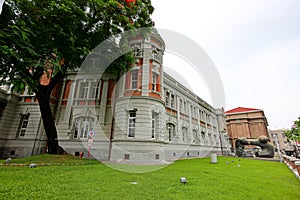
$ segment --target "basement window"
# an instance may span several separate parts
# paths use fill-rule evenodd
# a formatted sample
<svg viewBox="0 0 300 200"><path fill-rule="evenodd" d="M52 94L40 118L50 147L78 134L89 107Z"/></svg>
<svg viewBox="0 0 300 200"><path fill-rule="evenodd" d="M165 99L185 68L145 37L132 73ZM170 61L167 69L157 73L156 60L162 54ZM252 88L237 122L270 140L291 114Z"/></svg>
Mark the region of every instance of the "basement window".
<svg viewBox="0 0 300 200"><path fill-rule="evenodd" d="M130 155L128 154L124 154L124 158L125 160L129 160L130 159Z"/></svg>

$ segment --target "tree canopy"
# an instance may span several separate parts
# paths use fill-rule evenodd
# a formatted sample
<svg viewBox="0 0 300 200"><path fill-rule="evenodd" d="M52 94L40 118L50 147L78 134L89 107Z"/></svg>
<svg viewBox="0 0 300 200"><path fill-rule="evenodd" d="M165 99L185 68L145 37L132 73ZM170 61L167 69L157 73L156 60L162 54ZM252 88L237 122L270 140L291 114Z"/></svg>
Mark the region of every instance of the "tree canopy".
<svg viewBox="0 0 300 200"><path fill-rule="evenodd" d="M60 71L64 71L78 67L89 52L102 41L123 31L139 27L148 27L152 25L150 16L153 11L150 0L139 0L137 1L121 0L23 0L6 0L0 18L0 65L1 63L0 75L2 78L2 83L8 82L21 87L21 89L26 85L30 86L35 93L41 76L45 70L45 64L50 62L53 66L52 78ZM62 69L58 62L64 59L64 68Z"/></svg>
<svg viewBox="0 0 300 200"><path fill-rule="evenodd" d="M152 27L152 21L150 16L154 10L150 0L5 0L0 18L0 84L13 85L15 89L23 90L26 86L35 93L38 99L44 126L48 140L48 145L52 153L56 153L58 145L56 129L49 105L50 94L55 86L64 76L66 71L79 67L82 62L89 53L101 42L112 36L134 28L147 27ZM117 67L117 71L131 66L127 63L133 60L127 54L118 60L119 64L114 63L114 67ZM48 82L41 81L46 74Z"/></svg>
<svg viewBox="0 0 300 200"><path fill-rule="evenodd" d="M291 129L284 132L288 139L289 138L290 140L299 141L300 141L300 116L296 121L295 120L293 125L292 125Z"/></svg>

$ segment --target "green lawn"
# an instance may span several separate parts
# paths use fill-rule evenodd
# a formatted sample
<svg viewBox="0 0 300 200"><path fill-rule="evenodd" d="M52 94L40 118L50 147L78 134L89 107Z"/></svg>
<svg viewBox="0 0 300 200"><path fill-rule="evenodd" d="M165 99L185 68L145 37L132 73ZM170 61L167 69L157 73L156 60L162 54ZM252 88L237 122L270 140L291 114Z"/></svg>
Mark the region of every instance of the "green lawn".
<svg viewBox="0 0 300 200"><path fill-rule="evenodd" d="M73 157L55 157L43 154L42 159L36 159L41 157L28 158L21 160L14 160L15 163L29 163L33 161L36 163L51 163L53 166L39 166L35 168L30 168L27 166L0 166L0 199L214 199L265 199L272 200L277 199L292 200L296 200L300 199L300 182L288 168L285 164L277 162L255 160L230 157L218 157L218 164L210 164L210 158L182 160L179 160L172 164L158 170L147 173L128 173L114 170L104 165L90 160L80 159ZM180 183L179 178L184 175L189 182L185 185ZM138 168L147 168L150 166L139 166ZM131 184L135 182L138 184Z"/></svg>

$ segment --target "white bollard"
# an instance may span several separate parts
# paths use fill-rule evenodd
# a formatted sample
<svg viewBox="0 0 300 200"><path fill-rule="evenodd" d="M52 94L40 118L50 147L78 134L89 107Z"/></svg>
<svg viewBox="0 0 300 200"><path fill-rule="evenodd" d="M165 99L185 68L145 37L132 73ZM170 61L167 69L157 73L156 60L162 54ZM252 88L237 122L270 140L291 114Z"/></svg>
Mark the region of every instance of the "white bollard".
<svg viewBox="0 0 300 200"><path fill-rule="evenodd" d="M212 164L216 164L217 162L217 154L216 153L212 153L211 156L211 162Z"/></svg>

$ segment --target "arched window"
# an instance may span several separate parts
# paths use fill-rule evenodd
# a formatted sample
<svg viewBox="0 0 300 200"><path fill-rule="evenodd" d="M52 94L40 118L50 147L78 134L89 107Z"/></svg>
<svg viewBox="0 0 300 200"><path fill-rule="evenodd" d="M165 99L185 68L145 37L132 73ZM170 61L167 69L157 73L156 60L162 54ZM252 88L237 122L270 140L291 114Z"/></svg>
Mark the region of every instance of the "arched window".
<svg viewBox="0 0 300 200"><path fill-rule="evenodd" d="M214 135L214 143L215 145L219 145L219 140L217 136L218 135Z"/></svg>
<svg viewBox="0 0 300 200"><path fill-rule="evenodd" d="M209 140L208 142L211 146L213 144L212 141L212 136L210 132L208 135L208 140Z"/></svg>
<svg viewBox="0 0 300 200"><path fill-rule="evenodd" d="M184 143L187 143L188 141L188 136L187 138L188 130L186 127L182 127L182 135L183 139L182 137Z"/></svg>
<svg viewBox="0 0 300 200"><path fill-rule="evenodd" d="M199 141L198 134L197 130L194 129L193 131L194 143L198 143Z"/></svg>
<svg viewBox="0 0 300 200"><path fill-rule="evenodd" d="M171 123L167 123L167 127L166 125L168 133L168 141L172 141L175 133L175 125Z"/></svg>
<svg viewBox="0 0 300 200"><path fill-rule="evenodd" d="M203 130L201 133L202 142L205 143L205 132Z"/></svg>

